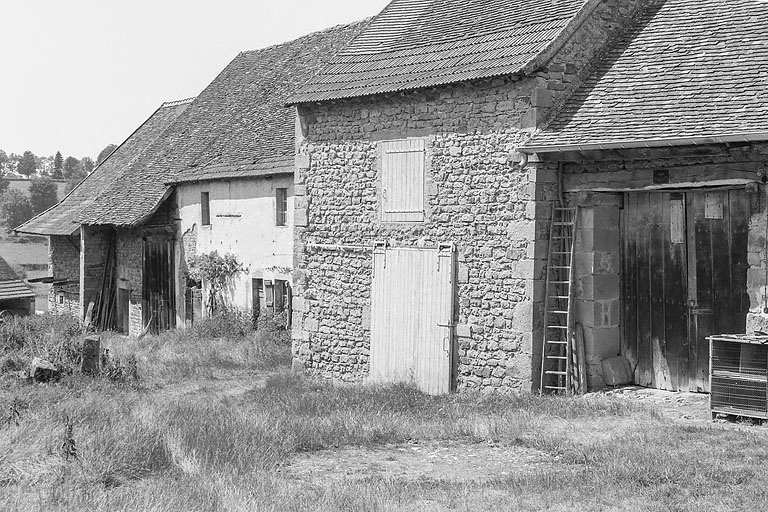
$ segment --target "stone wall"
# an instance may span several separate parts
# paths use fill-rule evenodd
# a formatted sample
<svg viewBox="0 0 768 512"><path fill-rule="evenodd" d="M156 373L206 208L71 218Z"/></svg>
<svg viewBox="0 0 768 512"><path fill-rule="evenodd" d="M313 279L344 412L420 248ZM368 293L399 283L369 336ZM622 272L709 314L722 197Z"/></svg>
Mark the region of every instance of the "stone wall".
<svg viewBox="0 0 768 512"><path fill-rule="evenodd" d="M142 279L143 239L142 229L119 229L116 236L117 287L129 291L129 335L137 335L143 330L142 303L143 283Z"/></svg>
<svg viewBox="0 0 768 512"><path fill-rule="evenodd" d="M79 251L80 243L79 236L50 236L49 241L49 272L55 281L64 281L64 283L52 285L49 294L49 312L57 314L67 314L77 317L81 316L80 293L80 255Z"/></svg>

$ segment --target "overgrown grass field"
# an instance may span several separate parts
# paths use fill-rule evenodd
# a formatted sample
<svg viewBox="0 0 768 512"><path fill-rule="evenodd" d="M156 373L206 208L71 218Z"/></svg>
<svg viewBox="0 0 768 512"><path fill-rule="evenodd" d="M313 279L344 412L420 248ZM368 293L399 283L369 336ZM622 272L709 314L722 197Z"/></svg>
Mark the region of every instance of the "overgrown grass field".
<svg viewBox="0 0 768 512"><path fill-rule="evenodd" d="M62 319L38 319L15 334L4 331L0 369L5 375L0 393L0 510L216 511L221 510L535 510L763 510L768 502L768 432L760 426L681 422L630 401L604 396L581 398L484 396L470 393L440 397L425 396L411 387L336 384L291 373L288 333L277 330L251 332L243 318L214 319L192 329L136 341L114 336L104 340L116 362L135 358L139 377L85 378L73 373L55 384L19 385L12 377L18 362L37 353L57 360L60 365L74 367L79 334L72 324ZM525 472L506 472L483 479L464 478L459 482L438 478L379 477L308 480L291 472L292 461L318 453L336 453L348 447L378 449L431 442L538 450L552 462ZM226 392L239 386L242 393Z"/></svg>

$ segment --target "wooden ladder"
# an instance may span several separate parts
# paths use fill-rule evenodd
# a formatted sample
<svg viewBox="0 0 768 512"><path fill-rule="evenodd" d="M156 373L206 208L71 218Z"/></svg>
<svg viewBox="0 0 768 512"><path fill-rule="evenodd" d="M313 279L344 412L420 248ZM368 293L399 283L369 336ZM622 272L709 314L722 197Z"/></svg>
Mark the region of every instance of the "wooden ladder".
<svg viewBox="0 0 768 512"><path fill-rule="evenodd" d="M578 217L578 208L569 208L553 205L551 220L546 278L540 393L562 393L570 396L578 388L579 376L574 374L579 368L575 357L572 320L574 271L573 267L575 248L574 240Z"/></svg>

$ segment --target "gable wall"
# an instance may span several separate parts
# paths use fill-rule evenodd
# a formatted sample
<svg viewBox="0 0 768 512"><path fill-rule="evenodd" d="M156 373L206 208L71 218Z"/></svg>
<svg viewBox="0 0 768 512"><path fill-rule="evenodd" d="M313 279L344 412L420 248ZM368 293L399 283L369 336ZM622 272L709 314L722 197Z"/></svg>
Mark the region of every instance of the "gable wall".
<svg viewBox="0 0 768 512"><path fill-rule="evenodd" d="M347 379L360 379L367 375L370 340L370 296L372 259L370 249L376 241L387 241L393 246L434 245L447 242L458 244L455 377L459 388L530 389L533 383L540 324L538 310L543 300L543 274L550 203L556 199L556 167L535 163L524 165L516 150L547 117L550 108L578 84L588 61L594 57L600 42L639 2L603 2L558 57L537 75L520 80L509 77L448 86L436 89L303 106L299 109L304 137L297 160L295 285L294 354L297 363L316 373ZM377 141L418 136L427 137L426 222L414 225L383 224L379 220ZM343 244L364 250L318 249L316 244Z"/></svg>
<svg viewBox="0 0 768 512"><path fill-rule="evenodd" d="M80 264L80 254L78 248L80 244L79 236L68 237L64 236L49 236L49 268L50 274L55 280L70 281L70 283L52 285L49 294L49 312L56 314L67 314L77 317L81 315L79 286Z"/></svg>

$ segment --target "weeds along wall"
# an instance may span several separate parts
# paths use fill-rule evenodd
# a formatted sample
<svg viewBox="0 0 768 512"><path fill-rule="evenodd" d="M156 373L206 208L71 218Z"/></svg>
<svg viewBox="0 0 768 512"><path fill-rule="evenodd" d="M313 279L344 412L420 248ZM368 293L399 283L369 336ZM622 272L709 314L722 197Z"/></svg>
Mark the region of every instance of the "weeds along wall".
<svg viewBox="0 0 768 512"><path fill-rule="evenodd" d="M524 143L589 72L591 61L638 9L653 2L616 1L600 2L550 60L528 77L508 77L451 85L432 89L299 106L301 134L297 164L295 251L294 362L311 372L348 380L363 379L369 371L372 267L371 251L348 252L312 249L325 243L371 248L375 242L387 242L394 247L433 246L440 243L456 243L458 255L455 319L454 380L458 389L511 390L536 387L538 333L540 329L549 212L557 194L557 168L534 162L527 163L515 149ZM379 153L382 141L421 137L426 149L423 223L390 223L381 221L380 168ZM401 293L410 293L406 282Z"/></svg>

